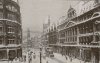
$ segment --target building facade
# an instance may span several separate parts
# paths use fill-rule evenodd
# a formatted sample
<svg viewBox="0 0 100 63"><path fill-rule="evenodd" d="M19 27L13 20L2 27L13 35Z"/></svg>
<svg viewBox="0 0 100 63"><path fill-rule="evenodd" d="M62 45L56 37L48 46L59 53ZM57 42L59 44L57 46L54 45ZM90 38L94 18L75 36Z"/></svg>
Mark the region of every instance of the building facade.
<svg viewBox="0 0 100 63"><path fill-rule="evenodd" d="M57 43L53 42L53 38L52 41L52 42L47 43L51 46L49 47L55 47L56 52L61 53L61 54L66 56L66 55L70 57L68 58L74 59L76 58L80 60L85 62L96 63L100 63L100 1L98 0L91 0L87 1L80 1L80 2L77 7L74 7L76 8L70 6L69 10L68 10L66 19L63 20L63 24L62 22L61 24L57 26L57 39L59 40L55 42ZM50 33L49 37L51 35ZM81 7L78 7L79 6Z"/></svg>
<svg viewBox="0 0 100 63"><path fill-rule="evenodd" d="M50 22L50 16L48 16L48 18L47 23L43 23L43 33L41 37L42 37L42 43L44 46L45 47L49 46L48 45L48 41L49 43L48 39L49 35L48 37L49 28L51 23Z"/></svg>
<svg viewBox="0 0 100 63"><path fill-rule="evenodd" d="M57 29L56 25L52 25L50 29L49 27L48 38L48 42L49 46L48 44L49 47L53 47L54 52L58 52L56 50L56 46L51 46L54 45L57 43L58 40L57 37L58 39L57 34Z"/></svg>
<svg viewBox="0 0 100 63"><path fill-rule="evenodd" d="M21 57L22 55L22 50L21 46L22 40L22 26L21 21L20 6L18 5L18 1L16 2L12 0L0 0L0 60L5 60L14 59L16 57Z"/></svg>

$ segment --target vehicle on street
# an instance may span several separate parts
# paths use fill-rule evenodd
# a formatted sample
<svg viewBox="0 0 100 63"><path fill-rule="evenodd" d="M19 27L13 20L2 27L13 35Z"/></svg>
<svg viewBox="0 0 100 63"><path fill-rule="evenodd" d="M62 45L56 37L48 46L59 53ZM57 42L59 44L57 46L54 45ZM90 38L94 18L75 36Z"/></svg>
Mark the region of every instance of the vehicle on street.
<svg viewBox="0 0 100 63"><path fill-rule="evenodd" d="M54 57L53 51L52 47L47 47L46 50L46 56L50 57Z"/></svg>

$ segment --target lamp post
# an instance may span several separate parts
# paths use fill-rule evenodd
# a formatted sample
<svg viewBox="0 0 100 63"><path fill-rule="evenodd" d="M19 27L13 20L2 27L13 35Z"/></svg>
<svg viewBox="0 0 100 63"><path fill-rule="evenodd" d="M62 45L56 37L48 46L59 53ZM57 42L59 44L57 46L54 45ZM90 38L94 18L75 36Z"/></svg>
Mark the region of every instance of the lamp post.
<svg viewBox="0 0 100 63"><path fill-rule="evenodd" d="M42 63L42 54L41 51L42 53L42 48L40 48L40 63Z"/></svg>

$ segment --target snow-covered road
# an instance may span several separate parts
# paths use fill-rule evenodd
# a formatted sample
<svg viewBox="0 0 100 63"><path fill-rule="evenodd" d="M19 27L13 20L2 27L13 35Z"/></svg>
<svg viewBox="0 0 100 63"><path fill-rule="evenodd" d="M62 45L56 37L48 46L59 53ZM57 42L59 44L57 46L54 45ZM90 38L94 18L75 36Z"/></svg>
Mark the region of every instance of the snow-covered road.
<svg viewBox="0 0 100 63"><path fill-rule="evenodd" d="M41 63L85 63L77 59L73 59L71 62L69 58L66 59L66 57L61 55L62 54L54 53L54 57L51 58L49 57L44 58L43 56L44 54L42 52L42 58ZM34 52L30 55L31 59L29 62L29 52L28 52L23 55L26 55L26 61L25 62L15 61L11 62L14 63L40 63L40 51L38 50L34 50L31 52ZM7 61L3 61L1 62L0 63L12 63ZM34 57L35 54L35 59Z"/></svg>

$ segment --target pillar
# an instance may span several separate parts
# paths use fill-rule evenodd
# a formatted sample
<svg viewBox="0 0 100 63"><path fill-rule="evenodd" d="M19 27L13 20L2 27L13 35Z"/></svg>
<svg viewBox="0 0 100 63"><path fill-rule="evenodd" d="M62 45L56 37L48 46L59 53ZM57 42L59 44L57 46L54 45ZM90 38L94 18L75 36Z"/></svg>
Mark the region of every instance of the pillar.
<svg viewBox="0 0 100 63"><path fill-rule="evenodd" d="M9 61L9 49L7 49L7 58Z"/></svg>
<svg viewBox="0 0 100 63"><path fill-rule="evenodd" d="M79 27L77 25L77 45L79 45Z"/></svg>
<svg viewBox="0 0 100 63"><path fill-rule="evenodd" d="M94 63L96 61L94 59L95 57L92 51L91 53L91 63Z"/></svg>
<svg viewBox="0 0 100 63"><path fill-rule="evenodd" d="M94 22L93 24L93 41L94 43L96 39L95 38L95 32L96 30Z"/></svg>

